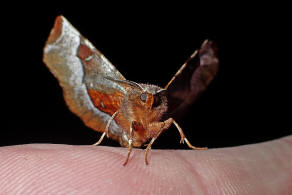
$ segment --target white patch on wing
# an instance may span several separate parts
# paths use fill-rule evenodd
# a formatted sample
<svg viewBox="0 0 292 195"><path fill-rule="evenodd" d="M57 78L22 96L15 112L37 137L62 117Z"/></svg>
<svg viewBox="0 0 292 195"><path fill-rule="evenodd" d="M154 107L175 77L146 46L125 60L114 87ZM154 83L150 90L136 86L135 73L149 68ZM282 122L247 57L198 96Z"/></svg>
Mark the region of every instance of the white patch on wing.
<svg viewBox="0 0 292 195"><path fill-rule="evenodd" d="M85 60L86 61L88 62L89 61L93 58L93 55L88 56Z"/></svg>

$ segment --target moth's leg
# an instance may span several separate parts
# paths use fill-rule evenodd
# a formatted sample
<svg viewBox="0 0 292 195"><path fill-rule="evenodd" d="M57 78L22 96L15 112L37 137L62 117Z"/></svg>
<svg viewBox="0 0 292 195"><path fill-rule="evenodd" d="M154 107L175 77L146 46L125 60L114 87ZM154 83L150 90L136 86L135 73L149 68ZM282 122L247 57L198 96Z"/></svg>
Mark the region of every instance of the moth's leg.
<svg viewBox="0 0 292 195"><path fill-rule="evenodd" d="M147 146L145 150L145 164L148 165L149 164L148 157L149 150L150 150L152 145L154 142L158 137L162 131L162 130L156 135L158 136L153 137Z"/></svg>
<svg viewBox="0 0 292 195"><path fill-rule="evenodd" d="M208 148L206 147L196 147L191 144L185 136L183 131L182 129L175 120L172 119L173 123L176 127L178 130L180 134L181 139L180 142L181 143L187 142L185 143L187 144L189 148L197 150L204 150Z"/></svg>
<svg viewBox="0 0 292 195"><path fill-rule="evenodd" d="M105 130L98 141L99 142L97 142L94 144L92 144L96 146L99 145L101 143L105 135L107 135L107 137L109 137L108 134L108 129L110 124L118 112L117 110L111 117L108 121L106 125Z"/></svg>
<svg viewBox="0 0 292 195"><path fill-rule="evenodd" d="M94 144L92 144L96 146L99 145L102 141L103 139L106 134L106 132L103 132L103 133L98 141Z"/></svg>
<svg viewBox="0 0 292 195"><path fill-rule="evenodd" d="M109 137L108 133L108 129L110 124L118 112L117 110L111 117L108 121L106 126L105 129L105 130L107 137Z"/></svg>
<svg viewBox="0 0 292 195"><path fill-rule="evenodd" d="M131 121L130 130L130 137L128 141L128 148L129 150L125 161L123 165L124 167L128 162L129 158L132 151L133 145L132 146L133 138L133 132L132 123Z"/></svg>
<svg viewBox="0 0 292 195"><path fill-rule="evenodd" d="M171 124L172 124L173 120L174 119L169 119L163 122L159 122L151 124L150 129L151 127L151 131L155 133L155 135L151 140L147 146L145 150L145 162L147 166L149 163L148 158L148 154L150 150L152 145L154 142L159 136L163 131L164 130L168 129Z"/></svg>

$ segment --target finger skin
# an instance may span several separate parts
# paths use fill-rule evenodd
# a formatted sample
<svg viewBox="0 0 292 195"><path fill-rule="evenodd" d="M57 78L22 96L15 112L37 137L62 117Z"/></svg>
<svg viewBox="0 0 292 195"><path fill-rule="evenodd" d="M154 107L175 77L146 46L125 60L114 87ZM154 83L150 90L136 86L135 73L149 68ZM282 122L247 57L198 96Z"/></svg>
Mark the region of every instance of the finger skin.
<svg viewBox="0 0 292 195"><path fill-rule="evenodd" d="M125 166L122 165L127 153L127 149L101 146L80 146L45 144L35 144L0 147L0 194L128 194L292 194L292 136L277 140L258 144L230 148L216 149L211 149L204 151L180 150L151 150L149 157L150 163L147 167L144 162L144 151L140 149L133 150L129 163Z"/></svg>

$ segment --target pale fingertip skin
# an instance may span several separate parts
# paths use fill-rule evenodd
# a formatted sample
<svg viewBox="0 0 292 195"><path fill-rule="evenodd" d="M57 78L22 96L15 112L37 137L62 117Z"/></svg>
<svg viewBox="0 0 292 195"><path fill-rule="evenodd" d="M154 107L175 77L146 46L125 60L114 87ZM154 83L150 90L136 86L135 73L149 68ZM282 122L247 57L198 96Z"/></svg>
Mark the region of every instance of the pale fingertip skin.
<svg viewBox="0 0 292 195"><path fill-rule="evenodd" d="M281 139L263 143L230 148L216 149L210 149L205 151L183 150L152 150L149 154L150 163L147 167L144 163L144 150L134 148L127 167L122 165L127 153L127 148L83 146L36 144L0 147L0 194L282 194L292 194L292 136Z"/></svg>

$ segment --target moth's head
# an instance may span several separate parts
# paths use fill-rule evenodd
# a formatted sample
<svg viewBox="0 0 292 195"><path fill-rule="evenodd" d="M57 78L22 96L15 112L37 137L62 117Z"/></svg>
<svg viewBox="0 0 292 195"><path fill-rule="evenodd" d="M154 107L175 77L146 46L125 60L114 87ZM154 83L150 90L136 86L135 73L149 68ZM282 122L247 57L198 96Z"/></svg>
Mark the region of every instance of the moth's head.
<svg viewBox="0 0 292 195"><path fill-rule="evenodd" d="M157 86L153 85L145 84L136 84L140 86L138 87L132 88L129 92L129 94L127 100L129 105L128 105L131 110L135 116L137 116L139 122L139 118L143 117L144 119L147 118L152 121L153 120L159 120L162 115L167 109L167 105L166 90Z"/></svg>
<svg viewBox="0 0 292 195"><path fill-rule="evenodd" d="M167 110L167 101L166 90L157 86L153 85L145 84L139 84L132 81L122 80L117 80L123 86L126 91L124 95L120 110L118 115L123 116L123 120L127 121L125 128L130 128L130 124L132 124L133 132L133 146L138 147L145 142L148 138L147 133L149 133L148 129L149 130L152 123L160 121L163 116ZM129 131L122 136L121 135L120 144L123 146L127 146L129 138Z"/></svg>
<svg viewBox="0 0 292 195"><path fill-rule="evenodd" d="M152 123L160 121L162 116L167 110L167 103L166 90L157 86L153 85L145 84L140 84L131 82L131 87L127 88L127 94L123 101L121 110L124 116L127 116L128 123L132 123L133 133L133 147L139 147L148 140L149 129L151 129ZM127 139L120 140L121 145L127 145ZM129 132L124 136L129 138Z"/></svg>
<svg viewBox="0 0 292 195"><path fill-rule="evenodd" d="M159 120L158 118L162 116L165 111L166 113L167 107L167 103L166 90L157 86L148 84L140 84L132 81L126 80L118 80L107 77L107 79L115 82L120 84L124 89L124 96L123 101L121 106L124 114L138 117L141 116L155 120Z"/></svg>

